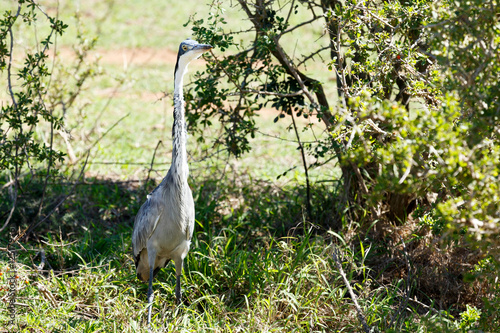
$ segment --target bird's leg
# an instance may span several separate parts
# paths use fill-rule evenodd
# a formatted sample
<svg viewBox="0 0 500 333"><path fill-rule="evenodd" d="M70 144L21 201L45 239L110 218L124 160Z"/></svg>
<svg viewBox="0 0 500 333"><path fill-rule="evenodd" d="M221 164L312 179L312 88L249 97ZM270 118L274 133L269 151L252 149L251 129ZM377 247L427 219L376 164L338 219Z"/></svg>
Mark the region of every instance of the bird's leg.
<svg viewBox="0 0 500 333"><path fill-rule="evenodd" d="M182 273L183 265L183 259L182 257L180 258L174 259L175 263L176 279L176 288L175 286L176 302L178 306L181 302L181 281L180 281Z"/></svg>
<svg viewBox="0 0 500 333"><path fill-rule="evenodd" d="M180 280L181 276L180 274L177 274L176 279L176 286L175 290L177 306L178 305L181 303L181 284Z"/></svg>
<svg viewBox="0 0 500 333"><path fill-rule="evenodd" d="M148 325L150 329L151 325L151 318L152 308L152 304L154 297L152 285L153 283L153 266L150 267L149 280L149 284L147 296L148 306Z"/></svg>

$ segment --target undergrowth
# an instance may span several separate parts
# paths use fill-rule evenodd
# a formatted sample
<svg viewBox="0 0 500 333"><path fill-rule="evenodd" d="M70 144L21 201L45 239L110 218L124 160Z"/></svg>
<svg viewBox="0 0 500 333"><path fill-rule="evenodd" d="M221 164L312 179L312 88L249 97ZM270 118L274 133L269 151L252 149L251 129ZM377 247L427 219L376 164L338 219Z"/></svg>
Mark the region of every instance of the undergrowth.
<svg viewBox="0 0 500 333"><path fill-rule="evenodd" d="M159 332L303 332L362 331L352 300L334 262L332 250L340 249L342 266L370 327L387 332L416 332L453 331L477 327L488 314L477 295L483 295L488 286L473 278L467 283L458 274L474 273L474 267L467 268L474 253L463 246L461 255L431 245L433 237L421 223L408 223L398 236L384 234L383 230L334 221L335 193L325 191L321 184L312 188L316 214L310 219L304 210L304 189L299 186L282 188L268 182L239 177L236 186L227 186L233 181L205 179L194 189L196 204L196 227L191 251L187 257L183 278L184 304L176 307L174 294L175 276L173 266L169 265L159 273L154 283L153 328ZM50 223L41 225L17 252L18 293L16 306L19 329L25 332L146 332L146 285L136 279L130 244L134 215L151 186L88 179L75 187L75 191L53 215ZM0 265L3 304L7 299L7 279L9 263L5 256ZM50 193L56 198L65 193L66 188L55 186ZM19 228L24 227L27 216L16 218ZM2 310L1 321L7 323L7 312ZM488 265L484 263L475 270L485 270ZM441 293L435 290L438 283L442 288Z"/></svg>

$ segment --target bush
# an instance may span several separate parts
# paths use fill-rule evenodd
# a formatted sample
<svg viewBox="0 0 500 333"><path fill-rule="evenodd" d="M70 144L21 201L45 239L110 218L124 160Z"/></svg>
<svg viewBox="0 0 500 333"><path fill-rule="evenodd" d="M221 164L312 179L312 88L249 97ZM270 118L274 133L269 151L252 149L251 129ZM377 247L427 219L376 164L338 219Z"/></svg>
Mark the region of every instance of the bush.
<svg viewBox="0 0 500 333"><path fill-rule="evenodd" d="M55 47L58 37L63 35L69 26L58 19L47 14L36 2L19 0L16 4L15 10L7 10L0 21L0 70L7 81L7 103L3 104L0 119L0 179L3 184L1 195L3 199L0 205L0 216L6 220L0 227L1 232L14 219L17 225L30 224L30 231L42 221L47 219L51 212L61 204L67 196L56 195L48 200L49 194L48 183L61 183L61 166L68 152L70 156L70 163L76 163L68 138L69 134L65 127L65 118L82 89L85 82L96 74L93 64L84 64L86 52L94 47L95 39L88 41L79 34L78 44L80 51L76 55L74 64L65 67L58 62ZM32 35L43 36L41 39L31 38ZM30 30L26 37L22 34Z"/></svg>
<svg viewBox="0 0 500 333"><path fill-rule="evenodd" d="M225 146L236 157L251 149L248 138L256 134L254 118L263 107L270 106L282 112L275 122L287 117L294 128L296 117L315 118L325 124L329 135L312 143L302 144L297 133L298 148L317 158L313 165L304 164L305 170L336 157L341 168L344 187L343 199L337 208L339 220L345 212L354 220L363 219L365 207L371 213L367 222L386 220L396 224L404 224L413 210L421 204L432 210L444 222L446 235L462 230L473 239L479 239L486 252L498 251L499 169L498 118L499 114L498 67L498 7L495 1L483 7L479 1L409 1L360 4L356 1L323 1L319 4L308 1L279 9L274 1L256 4L242 0L238 3L252 24L252 28L239 33L254 35L248 46L236 41L236 33L223 31L225 21L221 5L215 5L208 21L193 19L193 31L198 39L214 44L222 50L235 49L237 53L208 58L207 70L201 73L187 96L188 119L193 126L208 126L215 117L224 124L223 131L213 144ZM308 55L298 58L291 56L291 50L282 41L299 31L304 25L321 20L329 33L318 41ZM338 99L327 95L320 81L305 74L307 66L317 54L329 54L331 59L325 65L336 75ZM294 15L301 18L300 23L292 25ZM226 102L227 96L238 96L231 103Z"/></svg>

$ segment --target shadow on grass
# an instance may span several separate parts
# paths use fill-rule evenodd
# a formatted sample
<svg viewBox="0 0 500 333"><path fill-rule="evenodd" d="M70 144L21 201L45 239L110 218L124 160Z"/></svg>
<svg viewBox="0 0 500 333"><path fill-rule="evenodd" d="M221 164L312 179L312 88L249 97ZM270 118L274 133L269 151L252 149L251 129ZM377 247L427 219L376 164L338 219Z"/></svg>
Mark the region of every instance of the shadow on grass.
<svg viewBox="0 0 500 333"><path fill-rule="evenodd" d="M191 252L186 260L184 283L186 303L200 314L215 306L221 311L239 312L248 309L248 298L261 302L274 302L283 320L295 312L287 307L327 301L325 306L318 304L325 327L338 330L344 325L335 313L349 312L349 299L331 260L331 243L340 245L345 257L343 261L351 283L358 286L359 297L381 301L370 315L379 328L390 329L382 320L391 321L396 310L400 312L402 326L415 313L424 314L444 310L456 317L466 307L459 300L482 307L478 289L486 286L479 283L464 282L465 267L478 259L472 257L473 251L461 246L436 254L425 242L425 237L414 237L416 233L426 233L418 224L404 226L405 230L392 230L408 243L404 249L393 235L384 235L363 224L347 224L335 210L337 197L331 186L319 184L312 187L313 218L307 216L305 206L306 188L299 186L281 188L273 183L242 178L235 182L206 179L199 181L193 191L196 209L196 223ZM94 271L100 276L104 275L116 289L124 290L141 305L145 303L146 285L136 281L130 243L135 214L154 185L151 181L146 184L97 179L88 179L79 185L44 223L40 225L21 243L27 251L18 251L20 262L31 267L38 266L42 260L41 249L45 256L45 276L52 274L63 279L81 274L82 270ZM32 180L19 197L17 209L11 223L18 230L24 230L37 215L42 184ZM174 304L174 269L169 266L160 272L155 282L155 289L163 295L163 302ZM74 184L52 184L47 190L46 202L58 202ZM7 194L2 192L1 216L9 209ZM313 292L314 296L303 304L298 299ZM39 216L49 213L53 208L48 204ZM412 310L397 310L403 303ZM328 230L336 232L335 238ZM74 322L78 327L80 318Z"/></svg>

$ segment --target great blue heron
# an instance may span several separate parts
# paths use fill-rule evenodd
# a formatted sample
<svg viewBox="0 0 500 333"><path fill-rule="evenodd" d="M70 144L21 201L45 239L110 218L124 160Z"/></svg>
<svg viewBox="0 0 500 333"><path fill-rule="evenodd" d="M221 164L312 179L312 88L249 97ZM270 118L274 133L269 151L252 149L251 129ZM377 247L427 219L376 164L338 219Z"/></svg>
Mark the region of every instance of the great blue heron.
<svg viewBox="0 0 500 333"><path fill-rule="evenodd" d="M182 273L183 261L189 251L191 239L194 227L194 203L191 191L188 184L188 168L186 146L187 137L184 113L183 84L183 77L190 62L212 48L212 46L187 39L180 44L174 74L174 100L173 147L171 166L166 176L162 181L148 196L146 201L141 207L135 219L132 241L137 277L144 282L149 281L148 297L148 324L150 324L153 295L152 283L155 274L171 260L175 262L176 280L175 292L177 304L181 303L181 293L180 278Z"/></svg>

